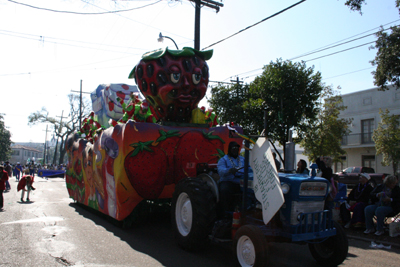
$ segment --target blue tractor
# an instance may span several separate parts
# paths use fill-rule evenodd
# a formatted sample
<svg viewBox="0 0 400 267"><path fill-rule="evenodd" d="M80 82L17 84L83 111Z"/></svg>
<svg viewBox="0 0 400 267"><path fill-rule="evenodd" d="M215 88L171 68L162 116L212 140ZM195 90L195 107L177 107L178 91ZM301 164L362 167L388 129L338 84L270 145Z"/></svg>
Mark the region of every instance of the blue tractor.
<svg viewBox="0 0 400 267"><path fill-rule="evenodd" d="M193 251L203 248L211 241L225 243L232 243L239 266L266 266L268 257L267 242L285 242L303 244L308 244L311 254L320 265L327 266L336 266L342 263L348 255L348 240L342 227L336 222L332 220L332 211L324 209L325 201L329 194L331 184L324 178L315 176L316 163L312 165L312 176L292 173L291 171L279 172L280 185L284 198L284 203L279 210L266 225L264 222L261 203L255 198L252 176L248 171L249 153L246 149L245 156L245 173L242 185L243 192L238 198L238 209L232 215L232 220L227 222L218 217L217 209L219 200L219 196L217 183L218 177L215 166L204 164L197 166L198 174L196 178L185 178L177 184L172 201L172 222L178 244L184 249ZM244 146L249 147L248 140Z"/></svg>

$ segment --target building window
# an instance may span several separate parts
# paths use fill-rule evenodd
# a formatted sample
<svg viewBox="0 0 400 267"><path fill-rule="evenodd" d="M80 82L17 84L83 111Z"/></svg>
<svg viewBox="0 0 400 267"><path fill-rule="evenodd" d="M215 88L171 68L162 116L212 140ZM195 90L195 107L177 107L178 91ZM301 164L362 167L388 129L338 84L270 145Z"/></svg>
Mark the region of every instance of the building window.
<svg viewBox="0 0 400 267"><path fill-rule="evenodd" d="M366 98L364 98L363 101L363 105L371 105L372 103L372 98L370 97Z"/></svg>
<svg viewBox="0 0 400 267"><path fill-rule="evenodd" d="M361 139L362 144L373 143L372 136L374 128L374 119L369 119L367 120L362 120L361 123L361 128L362 134L361 132L362 141Z"/></svg>
<svg viewBox="0 0 400 267"><path fill-rule="evenodd" d="M362 166L365 167L369 167L375 169L376 169L375 156L373 155L362 155Z"/></svg>
<svg viewBox="0 0 400 267"><path fill-rule="evenodd" d="M12 156L19 156L20 155L20 151L18 150L12 150Z"/></svg>

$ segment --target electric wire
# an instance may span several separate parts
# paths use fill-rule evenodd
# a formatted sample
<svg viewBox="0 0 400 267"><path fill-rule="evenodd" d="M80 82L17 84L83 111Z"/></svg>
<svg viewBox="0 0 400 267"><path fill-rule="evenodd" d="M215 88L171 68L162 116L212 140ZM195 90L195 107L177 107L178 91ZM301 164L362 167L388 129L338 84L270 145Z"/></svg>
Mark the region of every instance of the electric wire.
<svg viewBox="0 0 400 267"><path fill-rule="evenodd" d="M367 35L344 42L337 44L340 41L332 43L332 44L324 46L320 48L312 50L301 55L288 59L290 61L298 58L316 53L336 47L345 44L364 38L375 34L381 31L378 31ZM361 45L355 46L333 53L312 59L304 61L305 62L313 61L314 60L325 57L357 48L373 43L375 43L375 41L367 43ZM226 78L224 81L235 76L239 76L256 71L258 71L262 69L263 68L258 68L253 70L242 73ZM375 28L353 36L348 38L342 39L341 41L351 38L370 31L380 27L375 27ZM399 21L400 20L396 20L389 23L383 25L385 26L392 23ZM383 31L387 31L391 28L386 28L388 29L383 29ZM400 26L400 25L395 25L395 28L396 27ZM254 76L256 75L252 75L249 77Z"/></svg>
<svg viewBox="0 0 400 267"><path fill-rule="evenodd" d="M112 11L103 12L95 13L76 12L72 11L64 11L45 8L34 6L27 4L18 2L11 0L6 0L8 1L17 4L25 6L36 9L53 12L62 13L72 14L83 15L100 15L116 13L125 12L139 9L147 7L158 3L162 1L163 0L159 0L153 3L139 7L129 9Z"/></svg>
<svg viewBox="0 0 400 267"><path fill-rule="evenodd" d="M225 38L210 45L206 47L201 49L202 50L208 49L209 48L226 40L232 38L232 37L241 33L257 25L270 19L300 4L306 1L307 0L302 0L298 2L276 13L266 18L241 30Z"/></svg>
<svg viewBox="0 0 400 267"><path fill-rule="evenodd" d="M54 40L53 42L58 44L62 44L60 41L70 42L75 43L79 43L91 45L100 45L114 48L118 48L129 49L146 51L149 49L141 48L137 48L125 46L113 45L103 44L91 42L80 41L68 39L43 36L25 33L9 31L7 30L1 30L0 28L0 34L16 37L22 38L26 39L37 40L41 38L45 38L47 43L47 39ZM87 47L82 47L85 48Z"/></svg>

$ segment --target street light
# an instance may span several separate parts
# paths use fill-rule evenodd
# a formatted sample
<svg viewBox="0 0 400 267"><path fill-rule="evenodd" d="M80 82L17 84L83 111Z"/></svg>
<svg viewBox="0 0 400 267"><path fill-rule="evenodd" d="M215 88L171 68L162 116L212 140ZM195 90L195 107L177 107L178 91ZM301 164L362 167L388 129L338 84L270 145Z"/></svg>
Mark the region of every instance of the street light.
<svg viewBox="0 0 400 267"><path fill-rule="evenodd" d="M163 42L164 38L170 39L175 45L177 49L178 51L179 49L175 41L171 38L167 36L163 36L161 32L160 32L158 40L158 42Z"/></svg>

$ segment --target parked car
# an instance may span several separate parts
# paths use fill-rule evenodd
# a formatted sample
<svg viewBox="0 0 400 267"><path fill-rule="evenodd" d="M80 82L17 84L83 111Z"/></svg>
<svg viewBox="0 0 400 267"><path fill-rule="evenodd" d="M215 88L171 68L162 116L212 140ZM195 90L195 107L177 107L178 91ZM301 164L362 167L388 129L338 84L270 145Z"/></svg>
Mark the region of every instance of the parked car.
<svg viewBox="0 0 400 267"><path fill-rule="evenodd" d="M371 178L371 182L372 186L375 186L382 183L384 178L390 174L382 173L375 173L375 169L368 167L361 167L355 166L357 167L349 167L345 169L341 172L336 173L339 177L339 182L342 183L349 185L355 185L359 183L359 174L362 173L367 173L369 174Z"/></svg>

